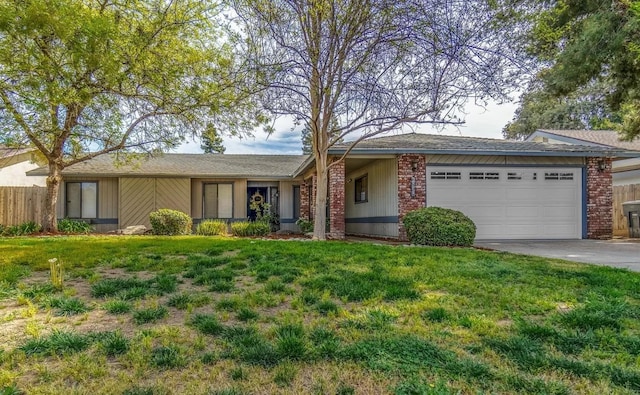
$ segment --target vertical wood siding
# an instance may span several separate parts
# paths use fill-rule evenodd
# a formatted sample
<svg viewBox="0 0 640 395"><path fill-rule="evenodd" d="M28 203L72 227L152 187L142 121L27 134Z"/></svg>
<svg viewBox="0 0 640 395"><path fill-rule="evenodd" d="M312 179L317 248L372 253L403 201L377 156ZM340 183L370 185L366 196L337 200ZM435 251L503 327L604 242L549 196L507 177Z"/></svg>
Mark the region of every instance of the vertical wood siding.
<svg viewBox="0 0 640 395"><path fill-rule="evenodd" d="M294 185L299 185L299 182L289 181L281 181L279 187L279 203L280 205L279 210L281 219L293 219L293 197L293 189Z"/></svg>
<svg viewBox="0 0 640 395"><path fill-rule="evenodd" d="M389 217L398 216L397 175L397 162L395 158L378 160L362 168L351 172L346 175L345 206L345 217L349 219L358 218ZM346 233L361 234L379 236L397 237L397 224L381 223L352 223L346 222ZM355 204L355 180L366 173L368 177L368 202Z"/></svg>
<svg viewBox="0 0 640 395"><path fill-rule="evenodd" d="M347 182L345 193L346 202L345 213L345 218L355 218L393 216L398 215L397 178L397 167L395 159L385 159L376 161L362 168L347 174L346 177ZM366 174L368 175L368 202L355 204L355 183L356 179Z"/></svg>

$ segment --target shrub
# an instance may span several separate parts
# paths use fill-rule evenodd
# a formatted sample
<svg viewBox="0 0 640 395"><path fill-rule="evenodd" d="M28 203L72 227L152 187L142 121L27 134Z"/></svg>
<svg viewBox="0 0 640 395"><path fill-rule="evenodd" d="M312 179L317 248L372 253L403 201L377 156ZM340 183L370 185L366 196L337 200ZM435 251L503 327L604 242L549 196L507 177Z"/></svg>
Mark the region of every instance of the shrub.
<svg viewBox="0 0 640 395"><path fill-rule="evenodd" d="M199 235L209 236L220 235L227 235L227 225L225 221L221 220L206 220L199 223L196 229L196 234Z"/></svg>
<svg viewBox="0 0 640 395"><path fill-rule="evenodd" d="M460 212L455 210L437 207L426 207L410 212L405 215L403 221L409 241L414 244L440 246L471 246L475 238L476 232L476 227L472 220Z"/></svg>
<svg viewBox="0 0 640 395"><path fill-rule="evenodd" d="M18 236L29 235L37 233L42 230L42 226L40 224L30 221L18 225L3 227L2 232L2 236Z"/></svg>
<svg viewBox="0 0 640 395"><path fill-rule="evenodd" d="M87 234L94 230L92 226L88 223L80 220L76 220L67 218L58 221L58 231L63 233L78 234Z"/></svg>
<svg viewBox="0 0 640 395"><path fill-rule="evenodd" d="M154 234L159 235L186 235L191 233L192 223L191 217L185 213L176 210L166 209L161 209L150 213L150 220L152 228Z"/></svg>
<svg viewBox="0 0 640 395"><path fill-rule="evenodd" d="M262 221L255 221L251 222L247 221L243 221L239 222L235 222L231 224L231 233L235 236L241 237L256 236L263 236L269 234L271 230L270 224L266 222Z"/></svg>
<svg viewBox="0 0 640 395"><path fill-rule="evenodd" d="M305 234L308 233L313 232L314 228L314 225L313 221L307 220L303 218L299 218L296 222L296 224L300 229L301 232Z"/></svg>

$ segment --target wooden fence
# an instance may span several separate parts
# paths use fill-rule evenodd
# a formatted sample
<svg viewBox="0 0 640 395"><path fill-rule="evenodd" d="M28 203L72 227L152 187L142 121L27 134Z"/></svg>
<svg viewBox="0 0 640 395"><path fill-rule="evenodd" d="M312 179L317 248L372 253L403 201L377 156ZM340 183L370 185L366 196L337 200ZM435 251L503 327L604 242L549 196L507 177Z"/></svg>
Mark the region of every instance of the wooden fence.
<svg viewBox="0 0 640 395"><path fill-rule="evenodd" d="M0 224L6 226L15 225L26 222L31 221L42 223L46 196L46 187L0 187Z"/></svg>
<svg viewBox="0 0 640 395"><path fill-rule="evenodd" d="M629 201L640 200L640 183L631 185L615 186L613 189L613 233L617 236L628 236L628 222L623 211L622 203Z"/></svg>

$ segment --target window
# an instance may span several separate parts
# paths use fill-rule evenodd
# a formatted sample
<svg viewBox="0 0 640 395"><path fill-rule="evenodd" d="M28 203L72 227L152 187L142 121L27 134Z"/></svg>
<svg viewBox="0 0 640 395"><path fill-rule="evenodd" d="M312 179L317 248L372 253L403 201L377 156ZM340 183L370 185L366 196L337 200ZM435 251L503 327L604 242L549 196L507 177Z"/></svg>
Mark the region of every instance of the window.
<svg viewBox="0 0 640 395"><path fill-rule="evenodd" d="M66 182L66 216L69 218L97 218L97 182Z"/></svg>
<svg viewBox="0 0 640 395"><path fill-rule="evenodd" d="M233 217L233 184L227 184L205 183L203 186L203 218L221 218L228 219Z"/></svg>
<svg viewBox="0 0 640 395"><path fill-rule="evenodd" d="M549 173L545 173L545 180L573 180L573 173L564 173L553 172Z"/></svg>
<svg viewBox="0 0 640 395"><path fill-rule="evenodd" d="M499 174L498 172L470 172L469 175L469 179L472 180L498 180L500 179Z"/></svg>
<svg viewBox="0 0 640 395"><path fill-rule="evenodd" d="M522 173L508 172L508 180L522 180Z"/></svg>
<svg viewBox="0 0 640 395"><path fill-rule="evenodd" d="M461 173L459 172L431 172L431 179L435 180L439 179L443 180L444 179L461 179Z"/></svg>
<svg viewBox="0 0 640 395"><path fill-rule="evenodd" d="M300 186L293 186L293 218L297 220L298 219L300 218L301 206L301 199L300 190L301 192Z"/></svg>
<svg viewBox="0 0 640 395"><path fill-rule="evenodd" d="M365 175L355 180L355 203L361 203L368 202L368 175Z"/></svg>

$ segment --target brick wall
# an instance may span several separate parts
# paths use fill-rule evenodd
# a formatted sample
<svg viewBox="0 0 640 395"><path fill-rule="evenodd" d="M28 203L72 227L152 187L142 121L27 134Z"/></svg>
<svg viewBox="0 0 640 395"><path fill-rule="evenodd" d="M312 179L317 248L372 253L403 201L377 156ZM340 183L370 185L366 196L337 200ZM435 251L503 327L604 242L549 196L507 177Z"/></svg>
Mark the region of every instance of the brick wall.
<svg viewBox="0 0 640 395"><path fill-rule="evenodd" d="M426 199L426 170L425 157L421 155L404 154L398 156L398 200L399 240L407 240L402 220L405 214L411 211L424 207Z"/></svg>
<svg viewBox="0 0 640 395"><path fill-rule="evenodd" d="M311 218L310 213L310 197L309 191L311 183L311 179L303 181L300 186L300 218L303 219L308 220Z"/></svg>
<svg viewBox="0 0 640 395"><path fill-rule="evenodd" d="M587 158L587 192L587 238L592 239L611 239L613 231L613 201L612 172L611 174L612 164L611 159L607 158ZM605 169L600 171L599 167L599 163L604 163Z"/></svg>
<svg viewBox="0 0 640 395"><path fill-rule="evenodd" d="M329 217L330 223L329 236L332 238L343 239L345 236L345 165L344 161L341 161L333 164L329 169L328 179L329 177L329 189L328 193L329 201Z"/></svg>

